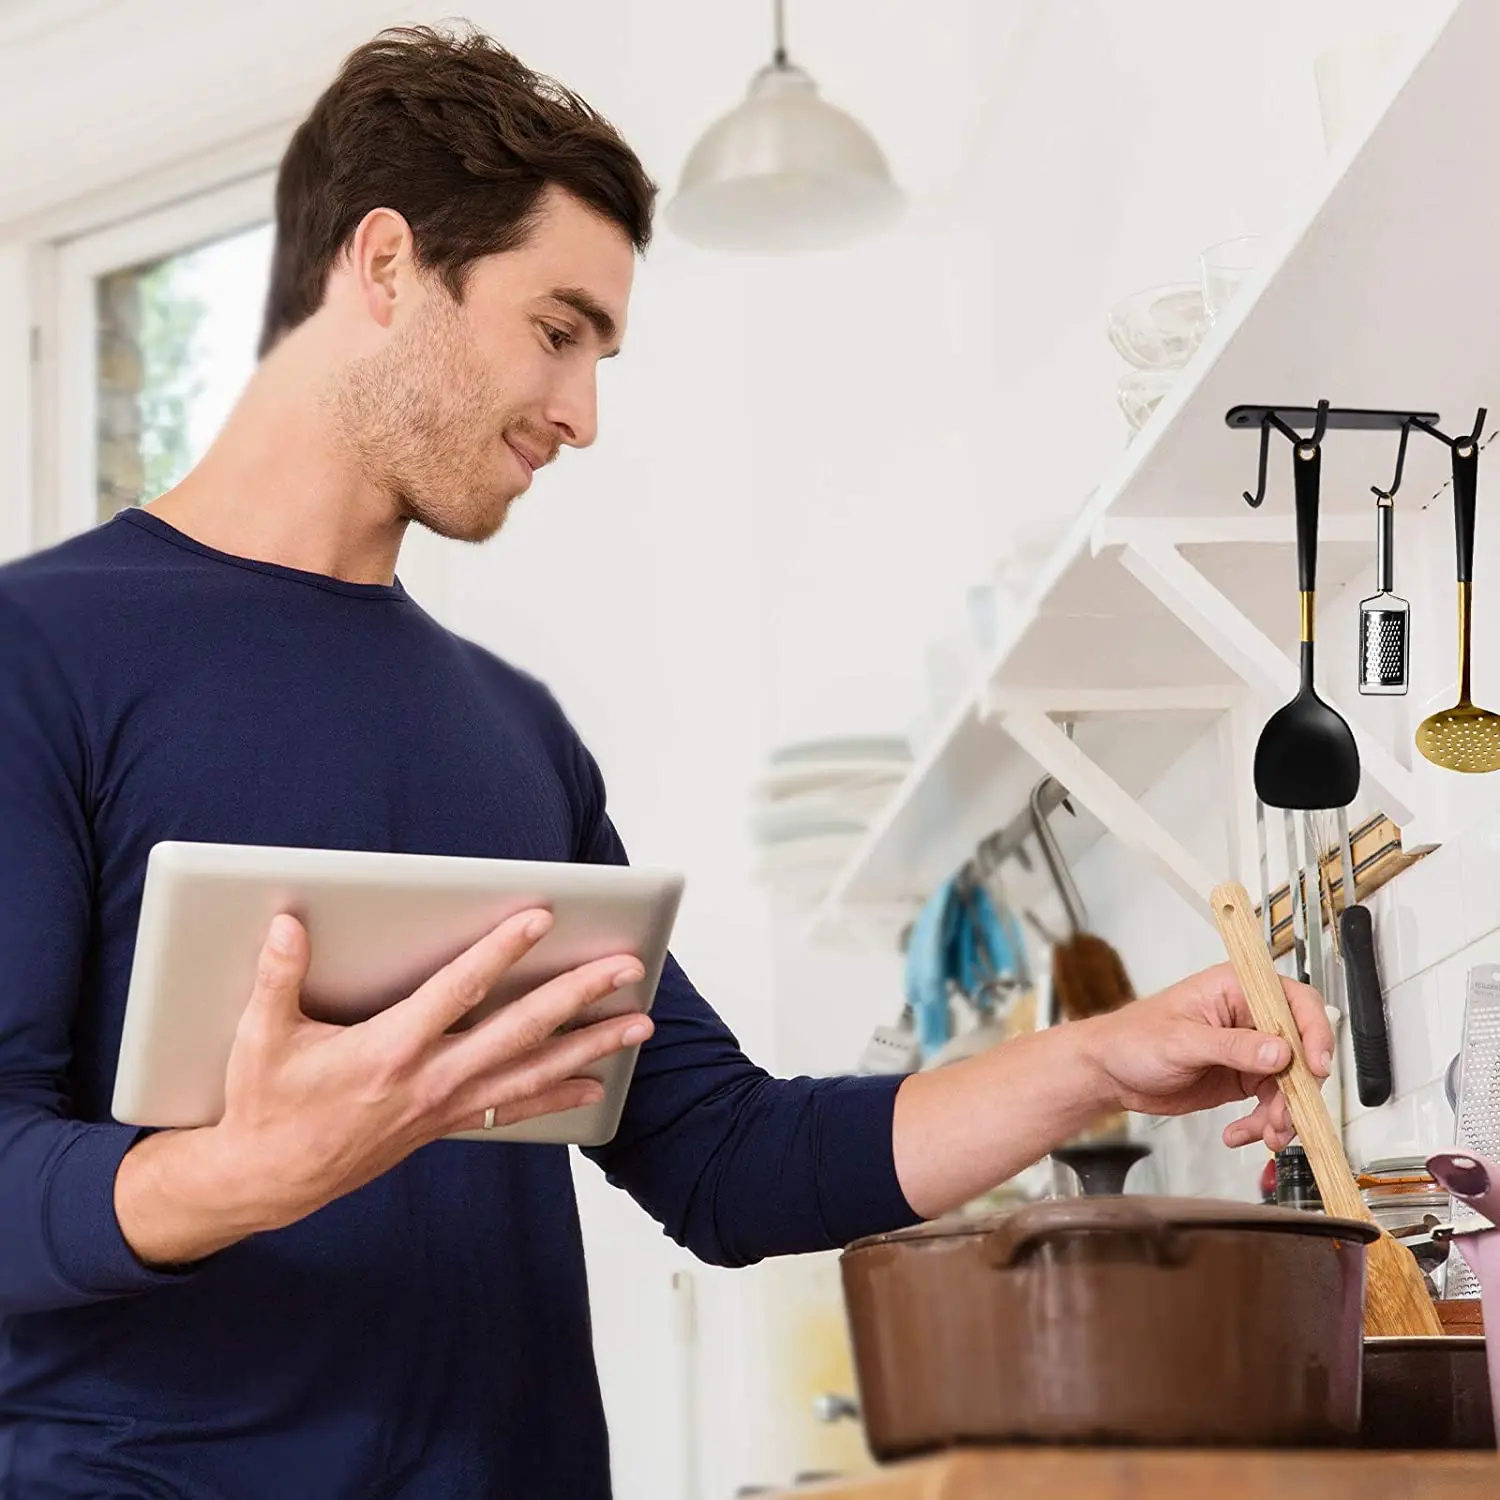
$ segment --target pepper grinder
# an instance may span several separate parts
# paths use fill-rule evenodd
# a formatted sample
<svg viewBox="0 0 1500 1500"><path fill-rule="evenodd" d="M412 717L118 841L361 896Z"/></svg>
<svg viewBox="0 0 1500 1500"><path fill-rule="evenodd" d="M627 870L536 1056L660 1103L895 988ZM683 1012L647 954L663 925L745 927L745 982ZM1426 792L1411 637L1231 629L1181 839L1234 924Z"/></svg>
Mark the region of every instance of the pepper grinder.
<svg viewBox="0 0 1500 1500"><path fill-rule="evenodd" d="M1409 603L1393 593L1394 507L1392 497L1377 494L1377 545L1376 594L1361 602L1359 620L1359 692L1364 695L1402 695L1408 691Z"/></svg>

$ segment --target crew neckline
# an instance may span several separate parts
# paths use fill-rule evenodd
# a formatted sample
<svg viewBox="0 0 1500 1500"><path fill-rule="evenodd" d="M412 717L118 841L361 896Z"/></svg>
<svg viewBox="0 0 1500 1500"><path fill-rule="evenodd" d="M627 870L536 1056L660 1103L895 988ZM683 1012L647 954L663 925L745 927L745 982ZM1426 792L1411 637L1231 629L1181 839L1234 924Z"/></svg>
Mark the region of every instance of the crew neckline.
<svg viewBox="0 0 1500 1500"><path fill-rule="evenodd" d="M339 579L328 575L228 553L201 542L150 512L138 507L127 507L116 514L114 521L133 525L167 543L223 564L347 596L370 599L408 600L409 596L397 576L392 585L370 584Z"/></svg>

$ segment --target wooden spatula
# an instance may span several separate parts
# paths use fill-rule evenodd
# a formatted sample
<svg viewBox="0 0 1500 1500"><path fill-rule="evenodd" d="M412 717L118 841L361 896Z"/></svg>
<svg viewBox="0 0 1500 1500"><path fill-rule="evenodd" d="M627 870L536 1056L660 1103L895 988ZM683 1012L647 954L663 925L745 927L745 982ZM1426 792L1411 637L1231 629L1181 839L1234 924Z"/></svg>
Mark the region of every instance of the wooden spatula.
<svg viewBox="0 0 1500 1500"><path fill-rule="evenodd" d="M1258 926L1248 894L1240 884L1228 883L1217 886L1211 896L1213 915L1258 1029L1283 1037L1291 1047L1292 1061L1277 1079L1310 1164L1328 1214L1375 1223L1360 1195L1353 1173L1303 1049L1300 1034ZM1365 1336L1441 1335L1442 1328L1416 1259L1385 1231L1368 1249L1364 1325Z"/></svg>

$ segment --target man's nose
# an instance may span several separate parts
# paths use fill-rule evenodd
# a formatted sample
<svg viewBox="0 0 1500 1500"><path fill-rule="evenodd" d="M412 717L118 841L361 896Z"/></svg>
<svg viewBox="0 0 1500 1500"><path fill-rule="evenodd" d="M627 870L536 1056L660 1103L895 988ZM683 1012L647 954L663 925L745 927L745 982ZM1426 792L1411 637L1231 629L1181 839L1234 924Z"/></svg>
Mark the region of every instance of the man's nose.
<svg viewBox="0 0 1500 1500"><path fill-rule="evenodd" d="M597 438L597 381L595 368L591 365L580 369L558 389L546 413L548 420L562 436L562 441L569 446L583 448L590 446Z"/></svg>

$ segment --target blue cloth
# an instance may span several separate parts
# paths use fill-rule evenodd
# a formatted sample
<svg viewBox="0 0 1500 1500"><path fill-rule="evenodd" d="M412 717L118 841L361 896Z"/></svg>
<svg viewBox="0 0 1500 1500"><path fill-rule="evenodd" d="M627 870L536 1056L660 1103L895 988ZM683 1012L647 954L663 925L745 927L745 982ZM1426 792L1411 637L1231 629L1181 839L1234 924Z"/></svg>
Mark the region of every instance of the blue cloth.
<svg viewBox="0 0 1500 1500"><path fill-rule="evenodd" d="M1015 950L1020 938L1008 912L1002 915L985 887L976 881L969 881L962 884L958 897L962 905L962 916L959 927L955 980L964 993L972 997L986 1015L990 1011L995 984L1016 977L1019 969Z"/></svg>
<svg viewBox="0 0 1500 1500"><path fill-rule="evenodd" d="M986 1017L991 1009L995 983L1017 973L1014 925L1008 927L984 886L964 871L942 882L926 902L913 925L907 944L905 977L907 1002L912 1014L920 1052L924 1062L937 1054L952 1037L951 993L956 987Z"/></svg>
<svg viewBox="0 0 1500 1500"><path fill-rule="evenodd" d="M219 1500L603 1500L609 1493L607 1440L592 1352L583 1251L566 1148L438 1142L296 1225L249 1239L180 1272L147 1268L133 1255L114 1218L111 1189L119 1160L143 1132L110 1121L109 1108L147 853L158 840L177 839L624 863L597 766L543 686L436 624L400 587L352 584L213 552L145 512L129 512L63 546L0 569L0 1497ZM678 1241L708 1261L735 1266L915 1222L895 1179L890 1138L896 1077L776 1081L751 1064L674 960L667 964L618 1137L589 1155Z"/></svg>
<svg viewBox="0 0 1500 1500"><path fill-rule="evenodd" d="M960 913L956 897L957 881L955 876L943 882L924 905L913 926L907 943L905 974L907 1002L911 1010L920 1054L924 1061L934 1055L951 1037L951 1017L949 997L952 949Z"/></svg>

